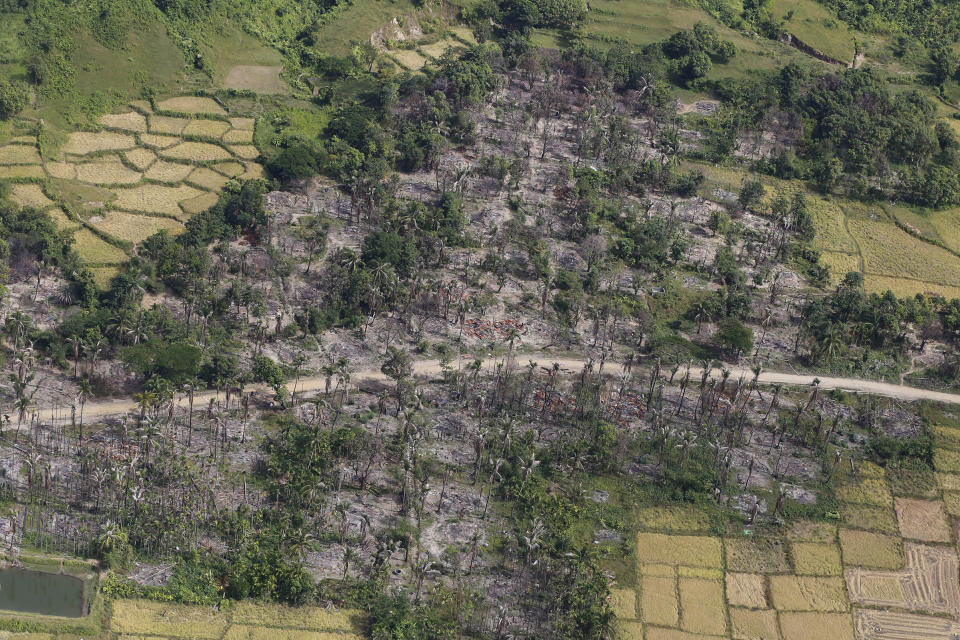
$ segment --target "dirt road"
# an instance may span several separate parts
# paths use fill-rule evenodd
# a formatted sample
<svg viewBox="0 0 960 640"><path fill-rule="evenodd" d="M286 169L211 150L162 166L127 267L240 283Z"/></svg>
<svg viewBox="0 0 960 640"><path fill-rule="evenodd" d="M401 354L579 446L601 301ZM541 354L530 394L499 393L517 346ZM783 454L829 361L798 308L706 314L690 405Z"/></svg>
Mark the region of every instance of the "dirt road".
<svg viewBox="0 0 960 640"><path fill-rule="evenodd" d="M927 400L960 405L960 395L868 380L764 371L759 375L759 383L767 385L811 386L815 378L820 380L820 389L840 389L852 392L885 396L907 401ZM137 410L136 402L128 399L88 401L83 409L84 421L107 416L118 415ZM526 358L521 355L517 360L517 367L523 369L532 361L539 367L551 369L555 363L560 365L561 373L569 375L581 371L585 360L569 358ZM309 395L325 388L326 376L301 378L296 385L296 393ZM351 372L351 385L366 381L385 381L389 380L377 369L371 368ZM413 364L414 375L424 376L437 375L442 371L438 360L421 360ZM754 373L747 367L732 367L730 377L732 381L744 377L747 381L752 380ZM213 392L195 393L194 404L195 410L204 407L217 395ZM620 375L623 365L607 362L604 368L604 374ZM51 408L42 408L38 411L42 420L53 419L55 410ZM254 384L245 386L245 391L270 392L264 384ZM702 373L702 368L690 367L691 379L699 380ZM187 397L178 395L175 400L178 407L188 407ZM492 371L496 365L493 361L483 367L486 372ZM720 376L720 369L712 369L711 376L715 378ZM682 368L677 374L675 381L681 379L686 369ZM59 417L65 416L62 406L59 411ZM465 359L460 364L465 367L470 360ZM291 391L294 385L292 381L287 386Z"/></svg>

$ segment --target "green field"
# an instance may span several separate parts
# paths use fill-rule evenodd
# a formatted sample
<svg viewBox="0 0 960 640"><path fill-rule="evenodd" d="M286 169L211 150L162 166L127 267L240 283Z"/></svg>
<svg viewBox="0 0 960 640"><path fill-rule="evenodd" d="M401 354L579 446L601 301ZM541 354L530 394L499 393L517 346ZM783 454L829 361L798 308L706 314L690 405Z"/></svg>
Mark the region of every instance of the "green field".
<svg viewBox="0 0 960 640"><path fill-rule="evenodd" d="M336 55L346 55L354 42L367 42L373 32L389 23L395 18L412 13L416 8L410 0L366 0L368 1L344 4L334 20L329 21L317 30L314 37L318 47L322 51Z"/></svg>
<svg viewBox="0 0 960 640"><path fill-rule="evenodd" d="M714 65L706 78L745 77L755 70L772 69L792 61L821 64L816 60L787 45L758 37L751 38L722 24L697 6L672 0L652 0L641 2L625 0L596 0L589 3L590 11L583 27L583 32L593 45L605 48L619 42L642 46L664 40L678 31L692 29L697 22L704 22L715 28L719 37L734 43L738 53L729 63ZM556 48L562 44L563 34L546 28L534 31L534 44Z"/></svg>
<svg viewBox="0 0 960 640"><path fill-rule="evenodd" d="M813 0L775 0L772 7L773 14L785 20L785 30L805 44L830 57L845 62L852 61L854 54L854 37L846 24L835 17L821 4Z"/></svg>

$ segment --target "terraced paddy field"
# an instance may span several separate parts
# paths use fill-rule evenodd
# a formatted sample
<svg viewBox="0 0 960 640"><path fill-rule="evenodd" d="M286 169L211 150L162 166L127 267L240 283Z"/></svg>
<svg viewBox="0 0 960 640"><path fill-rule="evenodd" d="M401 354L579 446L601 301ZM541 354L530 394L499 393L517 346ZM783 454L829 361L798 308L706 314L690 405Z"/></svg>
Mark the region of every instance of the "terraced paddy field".
<svg viewBox="0 0 960 640"><path fill-rule="evenodd" d="M960 522L960 426L947 422L935 425L936 470L885 469L863 461L855 472L844 471L835 480L835 494L840 507L838 520L794 521L773 530L747 527L742 535L713 536L706 521L677 507L647 508L641 515L633 559L636 580L627 586L612 585L612 603L622 638L653 640L700 640L725 638L736 640L953 640L960 631L960 560L957 533Z"/></svg>
<svg viewBox="0 0 960 640"><path fill-rule="evenodd" d="M99 283L105 284L145 238L161 229L174 234L181 232L185 220L216 203L218 193L233 178L245 179L263 177L258 150L252 143L254 119L232 116L213 99L200 96L179 96L156 102L135 101L127 111L103 115L99 121L102 130L70 133L55 159L42 160L35 136L18 136L0 147L0 179L13 179L11 197L18 205L46 210L58 227L74 236L76 250L93 269Z"/></svg>

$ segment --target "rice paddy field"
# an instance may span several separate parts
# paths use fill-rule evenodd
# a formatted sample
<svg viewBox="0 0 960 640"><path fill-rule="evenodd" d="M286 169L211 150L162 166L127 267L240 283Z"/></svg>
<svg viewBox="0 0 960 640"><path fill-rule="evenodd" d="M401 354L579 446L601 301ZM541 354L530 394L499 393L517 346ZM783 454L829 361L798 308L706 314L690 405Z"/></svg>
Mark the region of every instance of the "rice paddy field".
<svg viewBox="0 0 960 640"><path fill-rule="evenodd" d="M179 234L186 220L217 203L218 193L233 178L247 179L264 176L257 148L252 144L254 119L245 117L231 117L225 108L211 98L200 96L178 96L155 102L135 101L125 110L100 117L100 131L76 131L67 136L56 158L41 158L36 137L16 136L0 147L0 178L18 178L11 186L11 199L19 205L45 210L59 229L72 233L78 253L93 270L98 283L105 286L145 238L160 230Z"/></svg>
<svg viewBox="0 0 960 640"><path fill-rule="evenodd" d="M949 640L960 628L960 571L955 508L960 508L960 425L934 424L937 471L885 469L864 461L855 472L838 470L835 494L842 508L837 520L798 520L771 530L748 527L741 535L719 536L709 534L710 525L691 510L679 507L648 507L641 510L632 561L636 579L629 587L613 584L611 594L621 638L687 640L730 638L737 640L914 640L922 638ZM873 520L862 517L857 509L870 509L882 515Z"/></svg>
<svg viewBox="0 0 960 640"><path fill-rule="evenodd" d="M208 607L190 606L139 600L117 600L112 603L109 630L123 638L137 637L166 638L183 640L360 640L363 617L360 612L351 610L328 610L317 607L290 608L285 606L242 602L218 610Z"/></svg>

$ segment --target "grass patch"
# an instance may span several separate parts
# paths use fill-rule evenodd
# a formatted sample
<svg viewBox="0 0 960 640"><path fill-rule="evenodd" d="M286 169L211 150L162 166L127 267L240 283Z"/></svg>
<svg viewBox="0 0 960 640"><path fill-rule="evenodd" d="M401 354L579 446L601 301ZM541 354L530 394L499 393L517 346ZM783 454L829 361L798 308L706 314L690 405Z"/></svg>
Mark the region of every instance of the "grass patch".
<svg viewBox="0 0 960 640"><path fill-rule="evenodd" d="M929 217L929 223L935 229L940 240L947 246L956 251L960 251L960 208L952 208L931 213ZM950 119L950 121L960 124L958 120Z"/></svg>
<svg viewBox="0 0 960 640"><path fill-rule="evenodd" d="M776 0L771 9L774 15L785 20L784 25L785 30L803 43L832 58L844 62L850 62L854 55L854 36L846 24L833 15L821 4L813 0Z"/></svg>
<svg viewBox="0 0 960 640"><path fill-rule="evenodd" d="M101 208L116 196L113 192L104 188L72 181L56 179L50 179L48 183L48 192L68 206L86 210Z"/></svg>
<svg viewBox="0 0 960 640"><path fill-rule="evenodd" d="M341 55L350 50L351 41L367 42L372 33L398 16L412 14L415 10L414 4L408 0L384 0L376 2L358 2L342 5L342 9L338 8L336 19L328 21L314 32L314 40L322 51L336 55Z"/></svg>
<svg viewBox="0 0 960 640"><path fill-rule="evenodd" d="M218 33L209 35L202 47L205 58L213 72L213 79L217 85L229 88L246 88L232 86L228 80L230 72L238 65L274 66L278 67L283 64L283 56L279 51L266 45L255 36L231 24L226 24Z"/></svg>
<svg viewBox="0 0 960 640"><path fill-rule="evenodd" d="M156 111L164 111L182 113L210 115L226 115L226 111L214 100L208 97L186 96L179 96L156 102Z"/></svg>
<svg viewBox="0 0 960 640"><path fill-rule="evenodd" d="M161 93L182 85L188 77L203 83L206 78L198 72L187 70L181 49L159 20L146 19L138 21L141 26L130 31L126 38L126 45L122 52L102 46L83 29L76 34L76 48L71 55L75 76L74 85L78 90L55 99L45 101L39 115L62 129L81 112L78 107L92 95L102 101L104 106L109 109L131 99L141 97L143 88L149 87Z"/></svg>
<svg viewBox="0 0 960 640"><path fill-rule="evenodd" d="M793 523L786 535L787 539L794 541L819 542L832 542L836 540L837 530L837 526L823 521L805 520L800 520Z"/></svg>
<svg viewBox="0 0 960 640"><path fill-rule="evenodd" d="M231 89L248 90L263 94L287 94L290 90L288 86L281 78L282 67L266 65L235 65L229 70L224 79L223 85Z"/></svg>

